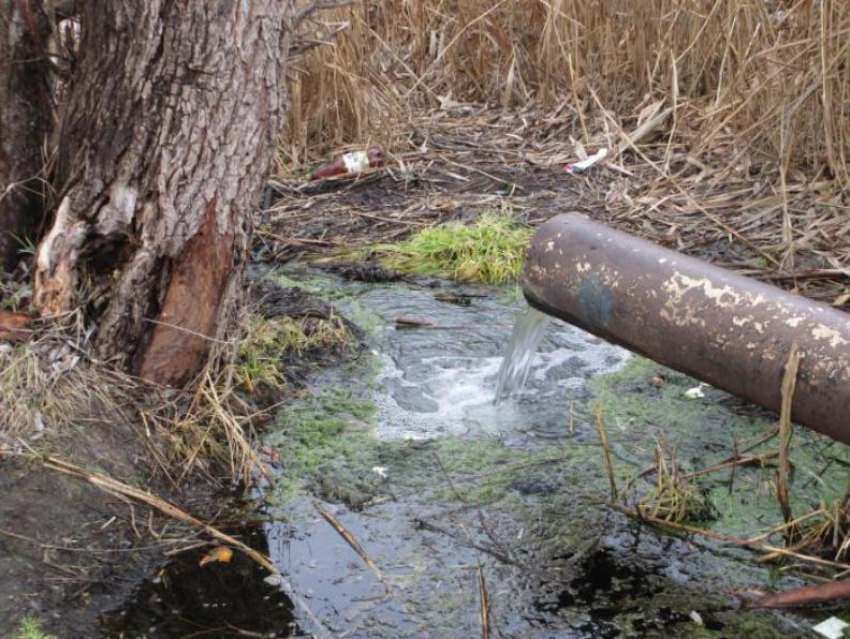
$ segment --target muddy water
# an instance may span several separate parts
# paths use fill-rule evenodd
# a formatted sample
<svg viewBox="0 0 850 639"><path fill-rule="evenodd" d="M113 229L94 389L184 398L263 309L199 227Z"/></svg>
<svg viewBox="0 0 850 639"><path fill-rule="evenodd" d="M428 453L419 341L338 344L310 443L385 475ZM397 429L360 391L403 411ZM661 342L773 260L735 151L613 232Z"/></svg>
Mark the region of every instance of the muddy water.
<svg viewBox="0 0 850 639"><path fill-rule="evenodd" d="M160 583L143 587L139 601L120 613L110 631L130 636L180 636L203 631L209 636L329 634L356 637L481 637L483 613L492 636L523 637L718 636L808 636L810 621L792 615L738 610L732 590L797 584L794 578L769 571L746 552L659 533L605 507L609 492L593 414L602 407L620 485L650 464L658 437L677 449L683 464L702 468L728 455L732 437L756 437L767 425L766 416L717 391L705 388L705 398L689 399L687 391L697 384L562 323L526 315L526 345L540 338L526 374L517 366L499 404L494 401L502 358L523 305L513 291L460 287L442 282L379 285L345 282L304 268L271 274L283 285L300 285L333 302L342 314L369 332L370 349L337 370L320 373L303 399L285 408L264 441L280 451L277 486L264 495L262 535L254 543L269 554L311 613L295 608L279 588L262 582L262 574L243 569L229 577L229 566L197 569L197 557L187 555L180 578L197 585L179 592ZM710 526L734 532L758 532L780 521L775 502L766 488L772 469L742 470L730 496L726 476L702 486L722 514ZM821 439L807 440L798 463L814 467L825 454L846 457ZM799 505L823 495L810 483L809 492L798 492ZM397 318L417 319L418 328L398 327ZM838 484L837 477L822 474L823 485Z"/></svg>

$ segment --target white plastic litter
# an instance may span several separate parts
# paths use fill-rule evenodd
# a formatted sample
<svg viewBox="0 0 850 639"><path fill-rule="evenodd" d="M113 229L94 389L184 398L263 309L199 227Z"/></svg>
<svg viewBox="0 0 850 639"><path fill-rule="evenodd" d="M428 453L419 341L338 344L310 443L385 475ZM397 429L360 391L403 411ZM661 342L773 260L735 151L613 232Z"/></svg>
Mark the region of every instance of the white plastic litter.
<svg viewBox="0 0 850 639"><path fill-rule="evenodd" d="M690 399L696 399L705 397L705 394L702 389L706 385L701 383L696 387L687 390L684 394L685 398Z"/></svg>
<svg viewBox="0 0 850 639"><path fill-rule="evenodd" d="M360 173L370 166L369 158L367 153L363 151L356 151L343 154L342 158L345 168L348 173Z"/></svg>
<svg viewBox="0 0 850 639"><path fill-rule="evenodd" d="M696 611L692 611L688 614L692 621L698 625L703 626L704 622L702 616Z"/></svg>
<svg viewBox="0 0 850 639"><path fill-rule="evenodd" d="M371 470L378 475L383 478L387 478L387 467L378 466L374 466Z"/></svg>
<svg viewBox="0 0 850 639"><path fill-rule="evenodd" d="M570 164L566 167L566 171L571 174L575 174L583 172L600 162L608 155L608 149L604 147L584 160Z"/></svg>
<svg viewBox="0 0 850 639"><path fill-rule="evenodd" d="M818 634L829 639L841 639L844 635L844 630L850 626L849 624L836 617L832 617L816 625L811 628Z"/></svg>

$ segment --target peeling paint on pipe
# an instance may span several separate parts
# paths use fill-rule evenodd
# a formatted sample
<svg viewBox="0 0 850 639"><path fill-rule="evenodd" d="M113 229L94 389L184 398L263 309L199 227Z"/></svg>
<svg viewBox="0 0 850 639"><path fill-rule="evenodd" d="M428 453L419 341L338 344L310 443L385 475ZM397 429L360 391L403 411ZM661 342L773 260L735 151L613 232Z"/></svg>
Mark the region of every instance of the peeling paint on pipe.
<svg viewBox="0 0 850 639"><path fill-rule="evenodd" d="M527 253L523 275L523 291L528 302L539 310L712 385L778 412L781 405L781 384L790 349L795 343L802 355L792 414L794 421L850 445L850 315L837 310L626 234L576 214L556 216L538 230Z"/></svg>

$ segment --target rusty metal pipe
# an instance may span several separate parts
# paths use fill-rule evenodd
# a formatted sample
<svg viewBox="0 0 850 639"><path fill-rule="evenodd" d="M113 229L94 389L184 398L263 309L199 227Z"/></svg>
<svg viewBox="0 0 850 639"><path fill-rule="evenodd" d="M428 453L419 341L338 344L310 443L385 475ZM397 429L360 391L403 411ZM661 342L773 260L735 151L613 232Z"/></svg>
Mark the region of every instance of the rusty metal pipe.
<svg viewBox="0 0 850 639"><path fill-rule="evenodd" d="M533 307L698 379L778 412L781 405L781 382L792 345L796 345L802 355L793 406L792 420L850 445L850 316L825 304L815 302L656 245L575 214L556 216L538 230L527 253L523 275L523 288L526 299Z"/></svg>

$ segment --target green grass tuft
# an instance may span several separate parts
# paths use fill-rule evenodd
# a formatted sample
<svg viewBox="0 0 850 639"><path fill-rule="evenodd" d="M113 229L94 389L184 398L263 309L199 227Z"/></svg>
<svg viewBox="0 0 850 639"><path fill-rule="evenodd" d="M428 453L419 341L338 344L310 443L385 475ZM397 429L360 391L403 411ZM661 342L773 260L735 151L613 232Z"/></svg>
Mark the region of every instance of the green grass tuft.
<svg viewBox="0 0 850 639"><path fill-rule="evenodd" d="M12 639L56 639L55 635L48 635L41 630L41 625L38 619L30 617L24 617L19 620L18 627L12 636Z"/></svg>
<svg viewBox="0 0 850 639"><path fill-rule="evenodd" d="M236 379L239 384L251 391L257 386L276 387L285 384L281 361L282 357L289 354L300 355L313 349L339 349L347 345L352 337L341 318L334 315L327 319L309 317L303 318L285 317L270 319L253 316L249 318L246 335L239 345L237 352Z"/></svg>
<svg viewBox="0 0 850 639"><path fill-rule="evenodd" d="M378 250L387 252L382 262L389 268L444 277L460 281L493 284L506 284L515 283L519 277L526 249L532 233L531 229L521 224L512 216L504 213L486 213L473 225L451 223L422 230L407 240L395 246L381 246Z"/></svg>

